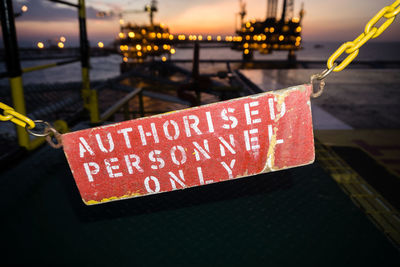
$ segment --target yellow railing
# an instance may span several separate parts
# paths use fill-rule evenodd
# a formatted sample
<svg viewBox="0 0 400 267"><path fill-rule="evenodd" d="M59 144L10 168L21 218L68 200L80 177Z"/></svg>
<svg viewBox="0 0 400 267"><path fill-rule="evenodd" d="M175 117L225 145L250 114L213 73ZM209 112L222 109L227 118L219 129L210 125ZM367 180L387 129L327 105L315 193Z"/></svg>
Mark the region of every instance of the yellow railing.
<svg viewBox="0 0 400 267"><path fill-rule="evenodd" d="M11 91L13 109L3 103L0 108L4 110L2 115L0 116L0 120L10 120L20 126L16 128L18 141L19 145L29 150L36 148L42 141L35 141L36 139L31 140L28 134L24 128L28 123L28 129L35 127L34 122L27 117L22 78L23 73L35 71L54 67L75 62L80 59L75 59L21 69L19 61L18 50L18 45L16 39L16 33L11 0L7 0L7 5L2 6L2 24L7 26L3 31L3 38L7 38L9 46L5 48L12 52L6 57L7 65L7 70ZM100 117L98 107L97 91L90 88L89 71L89 50L86 29L86 23L85 0L80 0L75 4L66 1L58 0L50 0L50 1L74 7L78 9L80 29L81 56L80 58L82 65L82 95L84 102L84 107L89 111L92 124L100 122ZM38 139L43 140L43 138Z"/></svg>

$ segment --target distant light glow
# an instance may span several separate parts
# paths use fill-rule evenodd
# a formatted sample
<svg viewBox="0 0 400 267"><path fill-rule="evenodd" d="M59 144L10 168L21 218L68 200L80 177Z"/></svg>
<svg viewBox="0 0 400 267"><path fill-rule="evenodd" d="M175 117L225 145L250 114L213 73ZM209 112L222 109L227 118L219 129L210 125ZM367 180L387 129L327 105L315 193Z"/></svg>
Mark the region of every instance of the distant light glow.
<svg viewBox="0 0 400 267"><path fill-rule="evenodd" d="M64 48L64 43L62 42L58 42L58 47L60 48Z"/></svg>
<svg viewBox="0 0 400 267"><path fill-rule="evenodd" d="M298 23L300 20L300 19L296 17L292 19L293 24L294 23Z"/></svg>
<svg viewBox="0 0 400 267"><path fill-rule="evenodd" d="M60 41L64 43L65 41L66 43L66 38L63 36L61 36L60 39Z"/></svg>
<svg viewBox="0 0 400 267"><path fill-rule="evenodd" d="M104 47L104 43L102 42L98 42L98 46L99 48L103 48Z"/></svg>
<svg viewBox="0 0 400 267"><path fill-rule="evenodd" d="M24 4L21 8L22 13L23 12L27 12L28 11L28 7L25 5Z"/></svg>
<svg viewBox="0 0 400 267"><path fill-rule="evenodd" d="M168 59L164 56L162 58L163 63L164 62Z"/></svg>
<svg viewBox="0 0 400 267"><path fill-rule="evenodd" d="M44 43L42 42L38 42L37 45L37 47L41 49L44 48Z"/></svg>

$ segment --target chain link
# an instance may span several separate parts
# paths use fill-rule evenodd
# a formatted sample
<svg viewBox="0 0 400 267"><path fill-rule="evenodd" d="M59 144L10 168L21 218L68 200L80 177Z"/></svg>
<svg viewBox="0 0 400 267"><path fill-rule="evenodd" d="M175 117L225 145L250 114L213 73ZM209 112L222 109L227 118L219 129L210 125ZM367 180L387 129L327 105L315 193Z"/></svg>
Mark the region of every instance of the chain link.
<svg viewBox="0 0 400 267"><path fill-rule="evenodd" d="M23 115L17 112L11 107L1 102L0 103L0 107L3 111L3 115L0 114L0 121L10 121L22 127L26 128L31 129L35 128L35 124L34 121Z"/></svg>
<svg viewBox="0 0 400 267"><path fill-rule="evenodd" d="M23 115L17 112L11 107L1 102L0 103L0 110L3 109L3 116L0 112L0 121L10 121L22 127L24 127L27 132L31 135L38 137L45 137L46 141L54 148L62 148L62 138L60 133L53 127L47 122L42 120L36 120L34 121Z"/></svg>
<svg viewBox="0 0 400 267"><path fill-rule="evenodd" d="M340 46L331 56L327 62L327 66L330 70L334 65L336 60L345 52L349 54L338 66L333 69L334 72L338 72L342 70L348 66L358 55L360 47L365 44L368 40L376 38L379 36L392 24L396 17L400 12L400 0L396 0L394 3L381 9L366 25L363 33L351 42L347 42ZM386 18L386 21L378 28L375 26L381 18Z"/></svg>

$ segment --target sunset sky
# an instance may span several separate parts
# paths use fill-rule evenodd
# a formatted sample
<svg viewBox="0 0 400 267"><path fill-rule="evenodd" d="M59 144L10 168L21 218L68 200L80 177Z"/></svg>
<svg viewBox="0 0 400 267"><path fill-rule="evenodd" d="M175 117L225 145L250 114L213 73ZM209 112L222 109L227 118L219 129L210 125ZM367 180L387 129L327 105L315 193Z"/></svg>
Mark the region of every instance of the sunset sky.
<svg viewBox="0 0 400 267"><path fill-rule="evenodd" d="M383 7L394 2L393 0L295 0L295 13L297 17L302 1L306 12L303 23L303 41L341 41L352 40L362 32L366 22ZM172 33L185 33L230 35L234 33L235 15L239 10L239 0L158 0L159 11L155 14L155 21L165 23ZM16 19L18 38L21 46L32 46L38 41L54 39L62 35L67 37L67 45L76 45L78 33L77 13L74 9L49 2L45 0L19 0L14 2L14 7L16 11L23 5L28 5L29 11ZM117 17L102 18L98 19L95 15L97 11L117 11L132 9L142 10L151 0L122 0L118 1L106 0L86 0L88 19L87 23L90 42L95 43L102 41L106 43L112 41L118 33L119 25ZM247 19L265 19L267 0L247 0ZM379 41L400 41L400 20L398 17L391 26L383 35L379 37ZM148 23L148 17L146 13L125 15L124 20L139 24ZM282 0L279 0L280 8Z"/></svg>

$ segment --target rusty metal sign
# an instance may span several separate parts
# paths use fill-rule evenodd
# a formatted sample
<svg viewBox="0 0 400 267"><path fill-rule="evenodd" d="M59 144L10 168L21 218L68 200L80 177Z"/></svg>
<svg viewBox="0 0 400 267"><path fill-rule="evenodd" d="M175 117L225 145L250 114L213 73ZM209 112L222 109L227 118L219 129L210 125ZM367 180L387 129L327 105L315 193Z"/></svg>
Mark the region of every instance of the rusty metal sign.
<svg viewBox="0 0 400 267"><path fill-rule="evenodd" d="M306 84L282 90L270 92L150 117L64 134L62 138L65 153L83 201L88 205L164 192L198 186L309 164L314 161L314 144L310 101L311 87Z"/></svg>

